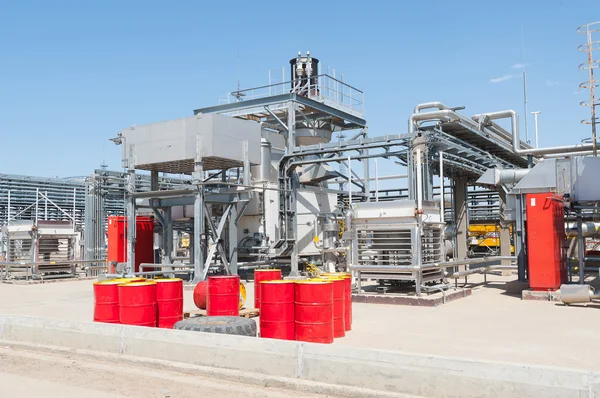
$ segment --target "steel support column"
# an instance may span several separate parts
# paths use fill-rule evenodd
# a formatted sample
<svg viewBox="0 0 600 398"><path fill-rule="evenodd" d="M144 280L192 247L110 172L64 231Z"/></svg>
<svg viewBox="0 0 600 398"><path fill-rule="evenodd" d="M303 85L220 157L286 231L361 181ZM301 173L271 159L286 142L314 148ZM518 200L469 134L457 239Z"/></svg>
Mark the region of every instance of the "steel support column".
<svg viewBox="0 0 600 398"><path fill-rule="evenodd" d="M229 222L228 227L229 231L229 246L228 250L229 264L231 272L234 275L238 273L237 259L238 257L238 250L237 246L238 240L237 220L238 214L238 203L233 203L230 213L229 218Z"/></svg>
<svg viewBox="0 0 600 398"><path fill-rule="evenodd" d="M125 271L125 275L132 275L135 271L135 253L136 231L136 210L134 193L135 195L135 171L129 162L129 166L127 174L126 186L127 200L127 254L128 254Z"/></svg>
<svg viewBox="0 0 600 398"><path fill-rule="evenodd" d="M582 210L577 210L577 229L578 233L577 240L578 260L579 274L579 284L584 284L585 276L585 266L584 262L585 256L585 238L583 232Z"/></svg>
<svg viewBox="0 0 600 398"><path fill-rule="evenodd" d="M519 194L520 195L516 195L516 212L515 235L515 255L517 256L518 274L518 281L526 281L527 259L525 253L525 244L524 217L523 196Z"/></svg>
<svg viewBox="0 0 600 398"><path fill-rule="evenodd" d="M512 224L505 217L507 193L501 186L498 190L499 197L500 219L499 223L500 233L500 256L511 256L510 225ZM502 270L502 275L507 276L511 274L511 270ZM507 260L504 260L500 263L503 265L511 265L511 262Z"/></svg>
<svg viewBox="0 0 600 398"><path fill-rule="evenodd" d="M203 169L201 139L202 137L198 136L196 144L196 153L194 166L194 170L192 174L192 182L195 186L194 205L194 223L193 246L194 278L194 284L202 280L204 261L202 242L204 234L204 220L205 216L204 211L204 190L201 184L203 180Z"/></svg>
<svg viewBox="0 0 600 398"><path fill-rule="evenodd" d="M454 196L456 235L457 259L463 259L467 258L468 250L468 225L467 202L467 181L464 179L455 179ZM458 270L464 270L465 266L461 266Z"/></svg>

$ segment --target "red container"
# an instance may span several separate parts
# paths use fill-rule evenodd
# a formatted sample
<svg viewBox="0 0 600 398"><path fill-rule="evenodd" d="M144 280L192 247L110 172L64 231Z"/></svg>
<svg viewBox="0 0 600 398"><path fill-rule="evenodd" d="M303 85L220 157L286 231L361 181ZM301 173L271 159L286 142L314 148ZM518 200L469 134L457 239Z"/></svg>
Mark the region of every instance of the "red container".
<svg viewBox="0 0 600 398"><path fill-rule="evenodd" d="M156 283L152 282L135 282L118 285L120 324L156 327Z"/></svg>
<svg viewBox="0 0 600 398"><path fill-rule="evenodd" d="M156 279L156 286L157 314L157 326L160 328L165 328L172 329L175 323L183 319L183 280L176 278L172 278L168 279Z"/></svg>
<svg viewBox="0 0 600 398"><path fill-rule="evenodd" d="M260 285L262 281L278 280L282 280L281 269L256 269L254 272L254 304L255 308L260 309L261 294Z"/></svg>
<svg viewBox="0 0 600 398"><path fill-rule="evenodd" d="M297 284L293 281L275 280L273 281L266 281L261 283L260 337L287 340L295 340L295 286Z"/></svg>
<svg viewBox="0 0 600 398"><path fill-rule="evenodd" d="M321 343L332 343L334 338L333 335L333 283L328 281L319 281L310 280L297 282L295 289L295 332L296 340L301 341Z"/></svg>
<svg viewBox="0 0 600 398"><path fill-rule="evenodd" d="M128 257L127 252L127 217L123 216L108 216L108 223L107 234L108 242L107 253L108 273L115 273L114 267L114 263L119 263L126 262ZM153 222L150 217L136 217L135 264L134 263L135 272L139 272L139 265L142 263L154 263L154 237Z"/></svg>
<svg viewBox="0 0 600 398"><path fill-rule="evenodd" d="M95 306L94 307L94 322L115 323L119 324L119 303L118 286L124 281L114 280L113 281L95 282L94 287Z"/></svg>
<svg viewBox="0 0 600 398"><path fill-rule="evenodd" d="M339 338L345 336L345 313L346 289L346 283L345 279L337 277L339 278L332 278L328 279L333 283L333 311L334 333L334 338Z"/></svg>
<svg viewBox="0 0 600 398"><path fill-rule="evenodd" d="M567 282L566 248L565 244L566 240L564 222L564 202L561 196L550 193L540 193L536 194L526 194L526 201L527 227L528 273L529 285L532 290L545 291L558 289L560 285Z"/></svg>
<svg viewBox="0 0 600 398"><path fill-rule="evenodd" d="M335 273L328 273L320 274L324 277L327 278L331 277L336 278L343 278L346 284L345 294L344 313L344 321L345 331L350 331L352 323L352 277L350 273L342 272Z"/></svg>
<svg viewBox="0 0 600 398"><path fill-rule="evenodd" d="M207 304L208 284L207 280L198 282L198 283L194 289L193 293L193 297L194 303L198 309L206 309Z"/></svg>
<svg viewBox="0 0 600 398"><path fill-rule="evenodd" d="M239 316L240 300L240 279L238 275L229 275L225 276L212 276L208 278L208 288L207 311L207 316Z"/></svg>
<svg viewBox="0 0 600 398"><path fill-rule="evenodd" d="M344 321L345 331L350 331L352 324L352 277L348 275L343 277L345 284L345 293L344 316Z"/></svg>

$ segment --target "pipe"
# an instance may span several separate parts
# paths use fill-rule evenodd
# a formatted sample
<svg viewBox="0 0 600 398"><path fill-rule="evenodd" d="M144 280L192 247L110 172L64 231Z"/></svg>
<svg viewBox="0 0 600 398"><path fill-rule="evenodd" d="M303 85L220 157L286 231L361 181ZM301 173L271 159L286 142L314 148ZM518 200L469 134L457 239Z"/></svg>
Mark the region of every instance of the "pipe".
<svg viewBox="0 0 600 398"><path fill-rule="evenodd" d="M417 185L416 189L417 201L417 211L419 215L422 211L422 181L421 158L421 152L420 148L416 148L416 167L417 171L416 180Z"/></svg>
<svg viewBox="0 0 600 398"><path fill-rule="evenodd" d="M560 154L593 150L595 146L594 144L580 144L568 146L560 146L544 148L520 149L521 144L518 123L518 114L513 110L502 111L483 114L473 116L473 120L478 120L484 116L488 117L491 120L510 118L511 120L512 144L514 153L521 156L532 155L536 155L540 156L548 154Z"/></svg>
<svg viewBox="0 0 600 398"><path fill-rule="evenodd" d="M439 161L440 189L440 222L444 222L445 220L444 202L445 202L444 187L444 183L443 160L443 151L439 151Z"/></svg>
<svg viewBox="0 0 600 398"><path fill-rule="evenodd" d="M600 222L582 222L582 231L583 237L600 237ZM568 237L577 237L579 234L578 230L577 222L570 222L565 224L565 230Z"/></svg>
<svg viewBox="0 0 600 398"><path fill-rule="evenodd" d="M373 272L408 271L420 271L447 268L463 265L483 264L503 260L517 261L517 257L511 256L494 256L492 257L486 257L471 259L457 260L435 263L429 263L420 265L400 266L383 266L361 265L350 266L350 269L354 271L368 272L369 271Z"/></svg>
<svg viewBox="0 0 600 398"><path fill-rule="evenodd" d="M471 269L463 271L458 271L446 276L449 278L453 278L454 279L473 274L478 273L484 273L488 271L495 270L516 270L518 266L514 265L490 265L492 266L487 266L476 268Z"/></svg>
<svg viewBox="0 0 600 398"><path fill-rule="evenodd" d="M415 114L420 112L420 111L424 109L428 109L437 108L438 110L442 110L449 109L447 106L440 102L425 102L427 103L422 103L415 106L413 113Z"/></svg>
<svg viewBox="0 0 600 398"><path fill-rule="evenodd" d="M352 195L351 172L351 158L349 157L347 158L348 164L348 195L349 199L348 204L350 209L352 206Z"/></svg>

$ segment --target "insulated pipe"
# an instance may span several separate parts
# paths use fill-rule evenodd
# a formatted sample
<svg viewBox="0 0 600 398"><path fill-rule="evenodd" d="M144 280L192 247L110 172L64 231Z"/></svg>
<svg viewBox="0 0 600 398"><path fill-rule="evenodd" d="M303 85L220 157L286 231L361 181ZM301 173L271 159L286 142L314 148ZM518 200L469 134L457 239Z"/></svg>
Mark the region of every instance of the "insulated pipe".
<svg viewBox="0 0 600 398"><path fill-rule="evenodd" d="M580 144L568 146L562 146L543 148L523 149L519 148L521 143L518 124L518 114L513 110L505 110L507 111L502 111L477 115L472 116L474 120L479 120L481 117L486 116L491 120L510 118L511 120L512 144L514 153L521 156L530 155L538 155L540 156L548 154L560 154L577 152L593 150L597 145L591 144Z"/></svg>
<svg viewBox="0 0 600 398"><path fill-rule="evenodd" d="M499 184L503 185L510 184L515 184L519 182L531 169L504 169L500 171L499 178Z"/></svg>
<svg viewBox="0 0 600 398"><path fill-rule="evenodd" d="M440 181L440 222L444 222L445 220L445 216L444 203L445 199L444 190L444 183L443 162L443 151L439 151L439 165L440 171L439 169Z"/></svg>
<svg viewBox="0 0 600 398"><path fill-rule="evenodd" d="M421 158L421 152L420 148L416 148L416 174L417 184L416 188L417 204L417 210L419 214L422 212L422 181Z"/></svg>
<svg viewBox="0 0 600 398"><path fill-rule="evenodd" d="M582 229L583 237L600 237L600 222L582 222ZM565 228L567 237L576 237L579 235L577 226L577 222L570 222L565 224Z"/></svg>
<svg viewBox="0 0 600 398"><path fill-rule="evenodd" d="M426 102L428 103L423 103L419 104L415 107L413 112L414 114L418 113L422 110L425 109L429 109L436 108L440 110L450 109L447 106L440 102Z"/></svg>
<svg viewBox="0 0 600 398"><path fill-rule="evenodd" d="M422 113L416 113L410 116L408 124L408 130L409 134L415 134L415 123L419 121L442 119L460 119L469 120L460 117L457 113L452 110L448 109L445 109L437 111Z"/></svg>

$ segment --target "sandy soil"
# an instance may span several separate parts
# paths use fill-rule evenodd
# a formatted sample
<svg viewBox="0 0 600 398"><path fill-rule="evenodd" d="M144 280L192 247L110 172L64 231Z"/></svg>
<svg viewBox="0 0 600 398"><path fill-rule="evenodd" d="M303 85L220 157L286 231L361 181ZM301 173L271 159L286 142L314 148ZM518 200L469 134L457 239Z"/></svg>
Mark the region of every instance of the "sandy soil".
<svg viewBox="0 0 600 398"><path fill-rule="evenodd" d="M316 397L316 395L259 386L250 386L175 372L134 366L130 364L123 366L118 363L62 354L23 350L9 347L0 347L0 396L14 398L30 398L35 397L56 398L72 397L99 398L180 398L214 397L225 398L243 397L251 398Z"/></svg>

